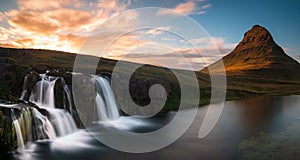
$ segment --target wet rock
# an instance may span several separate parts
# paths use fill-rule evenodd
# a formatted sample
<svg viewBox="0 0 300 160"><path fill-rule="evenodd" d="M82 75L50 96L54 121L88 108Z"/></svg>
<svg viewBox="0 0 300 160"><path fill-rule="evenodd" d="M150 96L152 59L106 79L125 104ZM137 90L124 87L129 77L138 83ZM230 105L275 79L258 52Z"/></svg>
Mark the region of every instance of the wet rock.
<svg viewBox="0 0 300 160"><path fill-rule="evenodd" d="M3 151L3 153L7 153L9 151L13 150L17 148L17 143L15 131L13 126L11 122L11 120L9 120L9 116L6 116L4 113L4 111L7 111L9 113L8 109L6 109L0 108L0 155Z"/></svg>

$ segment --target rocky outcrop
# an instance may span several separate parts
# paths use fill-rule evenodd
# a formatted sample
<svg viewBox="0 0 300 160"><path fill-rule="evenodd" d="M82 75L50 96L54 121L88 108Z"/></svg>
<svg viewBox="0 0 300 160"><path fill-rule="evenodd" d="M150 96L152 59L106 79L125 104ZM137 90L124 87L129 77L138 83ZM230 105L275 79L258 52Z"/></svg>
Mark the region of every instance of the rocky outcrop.
<svg viewBox="0 0 300 160"><path fill-rule="evenodd" d="M4 112L9 113L10 111L6 109L0 108L0 155L1 153L3 154L7 153L7 152L17 148L17 141L16 136L12 123L10 116L5 115Z"/></svg>

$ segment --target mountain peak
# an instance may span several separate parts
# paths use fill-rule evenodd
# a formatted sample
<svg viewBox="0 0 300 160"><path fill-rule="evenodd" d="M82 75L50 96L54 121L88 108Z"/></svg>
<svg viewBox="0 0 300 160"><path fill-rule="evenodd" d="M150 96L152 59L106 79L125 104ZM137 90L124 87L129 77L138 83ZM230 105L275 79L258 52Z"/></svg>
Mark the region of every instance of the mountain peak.
<svg viewBox="0 0 300 160"><path fill-rule="evenodd" d="M285 74L291 75L296 74L296 70L300 70L300 66L299 63L287 55L285 53L283 49L275 43L269 31L263 27L258 25L254 25L251 29L246 32L242 40L233 51L218 61L213 64L208 66L210 68L210 72L214 74L218 74L222 70L220 63L224 63L225 69L228 76L233 75L242 75L246 73L252 73L254 70L256 75L260 72L265 74L266 77L269 74L270 78L275 74L282 75L281 71L287 73ZM282 80L292 76L281 76ZM207 67L201 71L208 73Z"/></svg>
<svg viewBox="0 0 300 160"><path fill-rule="evenodd" d="M273 39L273 38L269 31L265 28L259 25L254 25L253 27L244 34L244 38L243 39L239 44L236 49L242 48L240 49L256 46L268 46L272 47L277 46Z"/></svg>

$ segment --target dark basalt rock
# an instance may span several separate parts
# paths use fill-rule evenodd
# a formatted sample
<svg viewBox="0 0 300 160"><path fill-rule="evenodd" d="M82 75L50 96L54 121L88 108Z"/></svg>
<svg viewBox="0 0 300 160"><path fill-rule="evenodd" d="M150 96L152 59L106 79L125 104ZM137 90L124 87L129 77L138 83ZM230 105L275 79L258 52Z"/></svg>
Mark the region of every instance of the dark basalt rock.
<svg viewBox="0 0 300 160"><path fill-rule="evenodd" d="M16 133L13 125L12 124L12 120L10 114L10 109L0 107L0 154L5 153L6 153L9 151L16 149L18 146L17 147L17 142Z"/></svg>

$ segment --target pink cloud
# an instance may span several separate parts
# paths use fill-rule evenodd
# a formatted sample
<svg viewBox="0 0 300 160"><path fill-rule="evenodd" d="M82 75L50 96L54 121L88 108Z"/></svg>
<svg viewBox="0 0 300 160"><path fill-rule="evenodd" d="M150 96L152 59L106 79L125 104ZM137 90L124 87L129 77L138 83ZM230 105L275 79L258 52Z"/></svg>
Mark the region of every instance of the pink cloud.
<svg viewBox="0 0 300 160"><path fill-rule="evenodd" d="M0 14L0 22L5 20L6 18L5 13L4 15L1 11Z"/></svg>
<svg viewBox="0 0 300 160"><path fill-rule="evenodd" d="M178 13L186 15L197 14L202 14L207 13L204 10L209 8L212 5L210 4L206 4L202 6L198 6L198 2L204 2L202 1L195 1L189 0L189 1L182 3L179 4L173 8L169 10L159 10L157 13L157 15L167 15L169 14L174 15L174 13Z"/></svg>
<svg viewBox="0 0 300 160"><path fill-rule="evenodd" d="M191 1L187 1L186 3L182 3L176 6L173 10L176 12L177 12L187 15L191 14L194 9L195 9L196 5L195 3Z"/></svg>
<svg viewBox="0 0 300 160"><path fill-rule="evenodd" d="M154 35L159 35L166 31L168 31L173 27L166 26L162 26L164 27L159 27L151 29L149 29L149 30L145 32L145 34Z"/></svg>
<svg viewBox="0 0 300 160"><path fill-rule="evenodd" d="M109 0L111 1L103 0L99 0L97 5L98 7L103 9L104 10L111 12L111 11L115 12L119 12L125 10L131 3L131 1L129 0Z"/></svg>

